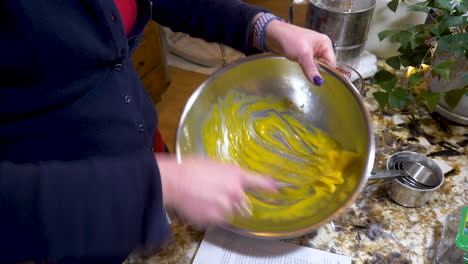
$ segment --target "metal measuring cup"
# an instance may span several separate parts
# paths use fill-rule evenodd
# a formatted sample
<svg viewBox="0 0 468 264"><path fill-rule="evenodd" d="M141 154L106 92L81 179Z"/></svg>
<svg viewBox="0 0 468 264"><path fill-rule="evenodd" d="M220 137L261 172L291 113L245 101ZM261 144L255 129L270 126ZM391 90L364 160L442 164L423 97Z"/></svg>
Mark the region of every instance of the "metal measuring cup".
<svg viewBox="0 0 468 264"><path fill-rule="evenodd" d="M420 186L404 177L399 177L391 181L385 185L385 190L389 197L397 203L406 207L418 207L423 205L431 199L433 195L444 183L444 174L438 165L432 160L424 155L418 153L406 151L396 153L389 157L386 165L388 170L400 170L405 167L401 167L402 162L411 162L414 164L419 164L418 167L412 167L406 168L406 172L413 178L419 178L418 181L422 181L428 186Z"/></svg>

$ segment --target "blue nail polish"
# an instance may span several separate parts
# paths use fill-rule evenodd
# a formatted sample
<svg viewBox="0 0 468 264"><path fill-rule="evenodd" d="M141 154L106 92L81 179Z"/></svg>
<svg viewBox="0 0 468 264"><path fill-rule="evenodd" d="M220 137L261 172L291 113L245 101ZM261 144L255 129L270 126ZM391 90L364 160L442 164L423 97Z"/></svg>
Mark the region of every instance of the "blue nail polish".
<svg viewBox="0 0 468 264"><path fill-rule="evenodd" d="M324 84L324 80L319 76L314 76L313 79L314 84L318 86L320 86Z"/></svg>

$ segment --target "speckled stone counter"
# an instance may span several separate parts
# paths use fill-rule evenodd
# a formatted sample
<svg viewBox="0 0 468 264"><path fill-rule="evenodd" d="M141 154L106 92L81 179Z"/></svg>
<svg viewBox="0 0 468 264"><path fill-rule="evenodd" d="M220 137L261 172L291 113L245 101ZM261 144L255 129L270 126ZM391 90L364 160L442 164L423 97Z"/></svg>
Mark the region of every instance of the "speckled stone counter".
<svg viewBox="0 0 468 264"><path fill-rule="evenodd" d="M426 155L431 158L440 166L446 177L443 186L426 205L418 208L407 208L394 203L385 193L382 186L376 188L364 190L353 205L334 221L335 229L330 223L307 235L286 241L297 244L353 257L353 263L431 263L441 234L446 216L462 204L468 204L467 196L468 190L468 131L467 127L452 123L435 114L429 115L422 109L413 109L411 113L400 113L396 114L379 110L375 101L370 94L377 88L368 84L366 102L372 116L376 140L376 153L375 168L384 169L387 157L398 151L415 151ZM155 264L189 264L192 260L204 234L184 225L180 220L174 219L173 225L174 237L164 250L144 257L136 255L129 258L127 262Z"/></svg>

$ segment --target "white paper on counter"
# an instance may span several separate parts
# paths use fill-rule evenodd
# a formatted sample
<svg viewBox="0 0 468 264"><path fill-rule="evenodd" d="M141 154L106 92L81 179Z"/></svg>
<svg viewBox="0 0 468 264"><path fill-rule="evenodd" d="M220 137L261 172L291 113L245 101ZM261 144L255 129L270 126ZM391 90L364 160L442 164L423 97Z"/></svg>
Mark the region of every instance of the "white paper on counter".
<svg viewBox="0 0 468 264"><path fill-rule="evenodd" d="M349 257L314 249L276 240L267 240L245 237L225 230L217 229L206 232L205 236L199 248L194 260L193 264L351 264L351 258Z"/></svg>

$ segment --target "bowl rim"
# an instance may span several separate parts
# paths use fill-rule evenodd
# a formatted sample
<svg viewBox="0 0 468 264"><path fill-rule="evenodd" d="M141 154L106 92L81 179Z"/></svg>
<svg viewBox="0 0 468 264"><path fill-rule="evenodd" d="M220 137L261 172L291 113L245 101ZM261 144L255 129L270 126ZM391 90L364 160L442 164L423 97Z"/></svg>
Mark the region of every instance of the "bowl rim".
<svg viewBox="0 0 468 264"><path fill-rule="evenodd" d="M320 71L325 72L340 80L351 93L359 107L364 119L368 138L367 158L359 181L350 195L339 207L339 208L328 216L306 227L289 231L273 232L255 231L242 228L228 223L221 226L221 227L245 236L266 239L284 239L293 238L305 235L330 222L352 205L361 191L366 185L374 164L375 152L375 139L373 127L369 112L366 107L360 91L356 86L334 68L319 60L315 60ZM274 59L289 60L284 57L267 53L262 53L245 57L221 68L211 75L194 91L185 104L183 111L179 120L174 141L176 159L178 163L182 163L181 147L179 142L183 135L182 128L188 115L190 110L198 97L204 91L206 87L224 73L243 64L259 60L268 59Z"/></svg>

